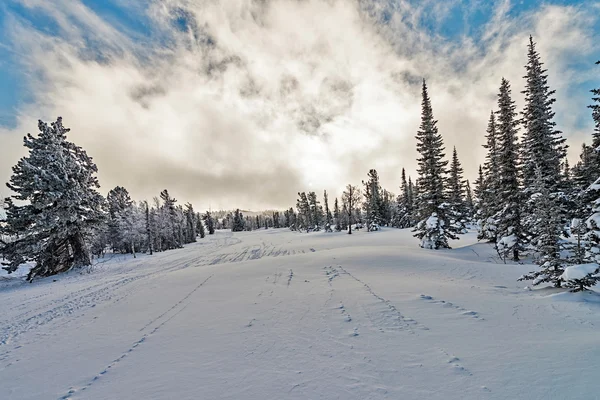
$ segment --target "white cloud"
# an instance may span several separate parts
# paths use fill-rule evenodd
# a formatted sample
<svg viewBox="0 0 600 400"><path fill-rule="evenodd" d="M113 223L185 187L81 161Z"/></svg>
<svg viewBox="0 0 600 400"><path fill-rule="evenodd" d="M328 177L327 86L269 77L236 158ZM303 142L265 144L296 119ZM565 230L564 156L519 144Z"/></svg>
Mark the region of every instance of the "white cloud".
<svg viewBox="0 0 600 400"><path fill-rule="evenodd" d="M285 207L293 204L297 190L327 189L337 194L347 182L358 183L370 168L377 168L386 188L396 191L402 166L414 175L416 153L414 138L420 119L420 78L428 78L434 109L448 151L456 145L468 175L473 178L484 153L481 145L489 112L495 105L495 95L502 75L513 81L513 95L520 101L528 35L533 33L550 74L550 83L557 89L559 126L575 144L589 133L579 130L586 95L567 90L579 77L570 60L598 49L591 28L594 18L581 7L545 6L516 20L508 16L510 2L501 2L479 41L466 38L451 43L419 26L425 3L418 8L408 3L398 3L387 25L374 23L383 6L379 3L359 2L373 6L370 14L362 12L358 2L339 0L201 0L156 0L147 11L155 30L168 39L143 44L119 32L80 3L27 0L24 5L40 7L63 27L60 37L48 37L15 18L9 25L14 48L18 50L36 96L35 103L21 110L16 130L0 133L0 180L8 179L10 168L22 153L19 139L26 131L34 131L37 118L50 119L62 114L66 125L72 128L72 140L85 147L98 163L103 190L124 184L136 198L147 198L168 187L176 197L194 202L199 207ZM185 15L188 31L175 29L174 19ZM452 6L435 8L435 15L440 21Z"/></svg>

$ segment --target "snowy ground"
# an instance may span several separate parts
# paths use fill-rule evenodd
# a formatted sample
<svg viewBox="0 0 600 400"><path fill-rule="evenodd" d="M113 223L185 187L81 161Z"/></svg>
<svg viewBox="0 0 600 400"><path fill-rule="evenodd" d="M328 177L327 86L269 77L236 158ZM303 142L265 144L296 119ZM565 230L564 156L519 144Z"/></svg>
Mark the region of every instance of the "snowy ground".
<svg viewBox="0 0 600 400"><path fill-rule="evenodd" d="M0 399L451 399L600 399L598 376L600 369L600 306L594 295L556 294L552 289L528 291L515 279L532 266L498 265L488 244L476 244L472 234L453 244L459 248L449 251L421 250L409 231L391 230L352 234L300 234L281 229L243 233L220 232L186 248L137 258L119 257L98 264L92 274L73 273L28 284L21 281L0 279Z"/></svg>

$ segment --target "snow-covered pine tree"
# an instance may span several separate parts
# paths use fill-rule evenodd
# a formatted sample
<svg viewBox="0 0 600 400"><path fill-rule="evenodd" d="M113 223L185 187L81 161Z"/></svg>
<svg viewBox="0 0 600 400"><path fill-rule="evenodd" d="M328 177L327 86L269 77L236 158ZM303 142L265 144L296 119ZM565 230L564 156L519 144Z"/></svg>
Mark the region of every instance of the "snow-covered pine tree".
<svg viewBox="0 0 600 400"><path fill-rule="evenodd" d="M238 232L243 231L245 227L245 223L243 215L239 209L236 209L233 216L233 221L232 226L231 228L232 232Z"/></svg>
<svg viewBox="0 0 600 400"><path fill-rule="evenodd" d="M467 178L465 188L465 199L466 217L469 222L472 222L472 220L474 216L475 205L473 197L473 193L471 187L470 182Z"/></svg>
<svg viewBox="0 0 600 400"><path fill-rule="evenodd" d="M292 230L297 230L297 215L294 211L293 207L289 207L291 208L288 210L289 217L290 219L289 228Z"/></svg>
<svg viewBox="0 0 600 400"><path fill-rule="evenodd" d="M558 191L561 181L561 166L566 155L565 139L561 135L560 131L555 130L554 113L551 108L555 100L552 96L556 92L549 89L546 71L541 60L532 37L530 35L528 49L528 62L525 67L527 71L525 89L522 93L525 95L525 107L522 113L522 122L524 130L522 145L523 187L526 193L536 186L535 182L538 169L541 171L544 181L551 193Z"/></svg>
<svg viewBox="0 0 600 400"><path fill-rule="evenodd" d="M528 49L528 62L526 66L526 83L524 92L525 98L525 107L522 113L522 120L524 131L521 149L522 163L523 191L525 199L540 192L540 184L545 185L553 202L558 207L559 219L554 221L562 227L567 223L566 202L562 201L564 191L562 175L562 168L566 154L565 140L559 131L555 130L554 113L551 108L555 100L552 96L555 92L548 87L546 71L530 35ZM536 206L536 201L527 201L521 211L523 216L523 228L534 244L538 242L537 236L539 227L535 223L537 211L529 206Z"/></svg>
<svg viewBox="0 0 600 400"><path fill-rule="evenodd" d="M209 211L207 211L203 216L203 220L206 225L206 229L207 229L209 235L213 235L215 232L215 224L214 220Z"/></svg>
<svg viewBox="0 0 600 400"><path fill-rule="evenodd" d="M154 242L154 238L152 226L152 222L150 210L148 202L144 201L143 203L144 207L145 226L146 236L147 245L149 254L153 256Z"/></svg>
<svg viewBox="0 0 600 400"><path fill-rule="evenodd" d="M360 190L355 186L348 184L345 190L342 195L342 199L343 207L345 211L347 217L345 222L347 223L348 234L352 234L352 224L354 220L355 209L359 206L360 199L361 195Z"/></svg>
<svg viewBox="0 0 600 400"><path fill-rule="evenodd" d="M575 292L584 290L597 284L600 280L600 177L585 191L589 193L586 197L596 196L592 203L592 209L591 214L585 221L585 225L587 231L584 237L585 247L585 252L584 261L590 264L581 264L568 267L562 276L562 280L566 283L563 286L574 289Z"/></svg>
<svg viewBox="0 0 600 400"><path fill-rule="evenodd" d="M196 219L196 214L191 203L185 203L185 208L184 212L185 216L185 228L184 232L185 239L185 243L191 243L196 242L196 238L198 235Z"/></svg>
<svg viewBox="0 0 600 400"><path fill-rule="evenodd" d="M109 216L108 224L110 241L114 252L131 253L131 244L124 239L124 233L127 228L127 224L130 223L129 217L133 211L133 202L127 190L124 187L118 186L109 191L107 195L107 200Z"/></svg>
<svg viewBox="0 0 600 400"><path fill-rule="evenodd" d="M492 110L486 132L486 144L482 146L487 150L486 159L484 165L480 168L478 182L478 222L479 228L478 239L488 241L494 243L497 241L497 229L495 217L502 207L501 201L498 196L501 191L500 182L498 173L499 169L499 141L494 112Z"/></svg>
<svg viewBox="0 0 600 400"><path fill-rule="evenodd" d="M496 244L498 253L504 258L510 256L513 261L518 261L520 252L524 250L526 239L521 222L522 196L519 184L520 173L519 148L517 141L518 125L516 118L516 107L511 97L510 83L503 77L498 97L497 125L498 141L498 176L499 192L496 196L503 201L503 207L496 215L497 236L498 240Z"/></svg>
<svg viewBox="0 0 600 400"><path fill-rule="evenodd" d="M342 207L340 215L340 224L341 230L346 231L348 230L349 225L349 221L351 217L351 213L348 209L346 203L344 203L344 198L342 193Z"/></svg>
<svg viewBox="0 0 600 400"><path fill-rule="evenodd" d="M162 201L158 216L162 247L163 251L181 247L181 243L179 240L179 230L177 224L177 208L175 205L177 200L171 197L166 188L160 194L160 198Z"/></svg>
<svg viewBox="0 0 600 400"><path fill-rule="evenodd" d="M447 183L447 201L450 207L449 211L452 224L458 233L466 233L467 212L465 198L465 188L466 182L463 177L463 169L459 160L456 147L454 147Z"/></svg>
<svg viewBox="0 0 600 400"><path fill-rule="evenodd" d="M341 220L340 208L339 207L338 199L336 196L334 203L334 209L333 218L335 222L335 231L339 233L342 229Z"/></svg>
<svg viewBox="0 0 600 400"><path fill-rule="evenodd" d="M556 287L561 287L562 280L561 277L564 271L564 260L561 259L560 252L562 247L561 240L562 225L561 220L560 206L548 187L542 172L541 168L538 168L536 179L533 188L533 192L530 198L530 208L535 211L527 218L531 218L530 225L536 227L536 233L530 244L535 248L537 259L537 263L541 268L540 270L531 272L519 278L519 280L533 280L533 285L537 285L543 283L551 283Z"/></svg>
<svg viewBox="0 0 600 400"><path fill-rule="evenodd" d="M307 193L307 198L309 206L310 211L309 216L310 225L311 229L316 231L320 231L323 223L323 210L321 206L319 201L317 200L317 196L315 192L312 191Z"/></svg>
<svg viewBox="0 0 600 400"><path fill-rule="evenodd" d="M401 175L401 185L400 189L401 193L397 199L397 209L393 225L398 228L407 228L411 226L413 218L412 217L413 210L412 209L412 196L410 192L411 190L407 181L406 176L405 170L403 167Z"/></svg>
<svg viewBox="0 0 600 400"><path fill-rule="evenodd" d="M206 232L203 221L202 214L198 213L196 215L195 225L196 223L196 229L201 239L205 238L206 234Z"/></svg>
<svg viewBox="0 0 600 400"><path fill-rule="evenodd" d="M28 155L20 159L13 169L13 173L7 186L16 194L7 199L6 220L0 228L0 237L9 236L11 240L0 243L0 251L6 260L4 268L9 273L14 272L20 264L33 260L36 264L29 272L28 279L32 280L35 276L48 276L67 271L72 268L90 265L89 236L94 227L104 222L104 198L98 193L97 166L82 148L67 140L68 129L64 127L60 117L49 126L42 121L38 122L39 133L37 138L28 133L24 140L24 145L29 151ZM15 204L13 199L20 203L25 204Z"/></svg>
<svg viewBox="0 0 600 400"><path fill-rule="evenodd" d="M418 159L418 196L416 202L417 215L420 221L414 229L415 236L421 240L420 246L429 249L449 248L448 239L458 239L455 229L450 222L448 206L444 192L446 168L448 161L444 160L444 149L442 137L437 128L437 122L434 118L425 80L423 80L422 91L422 106L421 123L416 137L417 141L417 150L420 155Z"/></svg>
<svg viewBox="0 0 600 400"><path fill-rule="evenodd" d="M379 181L378 172L374 169L370 169L368 175L368 182L362 181L364 188L363 193L364 197L363 208L365 215L366 223L368 231L375 230L377 226L383 224L383 213L382 190Z"/></svg>
<svg viewBox="0 0 600 400"><path fill-rule="evenodd" d="M305 229L308 233L311 228L312 217L311 210L307 196L305 192L298 192L298 197L296 206L297 210L296 227L299 231Z"/></svg>
<svg viewBox="0 0 600 400"><path fill-rule="evenodd" d="M326 189L324 192L324 203L325 209L324 213L325 217L325 225L324 225L326 232L332 232L333 217L329 208L328 203L328 195Z"/></svg>

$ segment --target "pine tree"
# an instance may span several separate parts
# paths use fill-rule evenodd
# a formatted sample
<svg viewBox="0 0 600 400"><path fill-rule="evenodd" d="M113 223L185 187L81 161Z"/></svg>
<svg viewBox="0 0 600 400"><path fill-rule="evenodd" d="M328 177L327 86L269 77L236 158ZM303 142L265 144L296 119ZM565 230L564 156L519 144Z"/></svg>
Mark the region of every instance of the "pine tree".
<svg viewBox="0 0 600 400"><path fill-rule="evenodd" d="M297 201L297 206L296 204L297 212L297 219L296 217L297 225L297 230L305 229L307 233L310 231L312 224L312 217L311 210L307 196L305 192L298 192L299 199Z"/></svg>
<svg viewBox="0 0 600 400"><path fill-rule="evenodd" d="M443 248L449 248L448 239L457 239L454 228L450 222L444 190L447 161L444 160L444 149L442 136L438 133L437 122L434 118L432 108L425 81L423 79L422 94L422 111L420 127L416 137L417 141L417 150L420 155L418 159L418 182L417 213L420 221L414 230L416 232L414 236L421 240L420 246L424 248L436 249Z"/></svg>
<svg viewBox="0 0 600 400"><path fill-rule="evenodd" d="M497 242L497 229L495 217L498 212L500 212L502 205L499 199L499 194L502 190L499 178L499 140L494 113L492 110L486 132L486 143L483 147L487 150L486 160L482 168L480 167L478 183L478 223L479 227L478 240L486 240L493 243Z"/></svg>
<svg viewBox="0 0 600 400"><path fill-rule="evenodd" d="M245 228L245 223L243 215L240 211L239 209L236 209L233 216L233 221L232 226L231 228L232 232L240 232L244 230Z"/></svg>
<svg viewBox="0 0 600 400"><path fill-rule="evenodd" d="M333 216L335 223L335 228L336 232L340 232L342 230L341 219L340 209L339 206L338 199L336 196L334 203L334 211Z"/></svg>
<svg viewBox="0 0 600 400"><path fill-rule="evenodd" d="M0 237L9 236L12 240L0 243L0 251L6 260L4 269L12 273L22 264L28 261L34 261L35 265L29 272L28 279L32 280L35 276L48 276L67 271L72 268L90 265L89 240L94 227L104 221L104 199L97 191L99 185L96 177L97 167L83 149L68 141L66 135L70 131L62 125L61 117L49 126L40 120L38 124L40 132L36 138L29 133L24 139L24 145L29 151L28 156L21 158L13 168L13 173L7 186L16 194L7 200L6 221L0 227ZM26 204L18 205L14 203L13 199Z"/></svg>
<svg viewBox="0 0 600 400"><path fill-rule="evenodd" d="M401 193L398 197L397 202L397 210L395 220L393 223L394 226L400 228L407 228L412 226L413 216L412 204L411 185L407 182L406 177L405 169L403 167L401 175L401 188L400 186Z"/></svg>
<svg viewBox="0 0 600 400"><path fill-rule="evenodd" d="M152 227L151 216L148 202L144 200L145 212L145 223L146 237L148 248L149 254L153 256L154 243L154 239Z"/></svg>
<svg viewBox="0 0 600 400"><path fill-rule="evenodd" d="M465 199L466 217L469 222L472 222L472 220L474 216L475 205L473 197L473 194L469 180L467 178L465 188Z"/></svg>
<svg viewBox="0 0 600 400"><path fill-rule="evenodd" d="M354 216L355 212L355 208L359 205L361 194L359 189L355 186L348 184L345 191L343 192L342 197L343 207L347 216L347 224L348 234L352 234L352 226L353 220L355 220Z"/></svg>
<svg viewBox="0 0 600 400"><path fill-rule="evenodd" d="M447 202L449 203L450 209L451 222L458 233L465 233L466 229L465 225L467 217L467 213L465 199L465 188L466 182L463 177L463 169L458 158L456 147L454 147L451 165L447 182Z"/></svg>
<svg viewBox="0 0 600 400"><path fill-rule="evenodd" d="M553 120L555 114L552 110L552 106L555 100L552 96L556 91L549 89L546 71L535 48L535 43L530 35L528 49L528 62L525 67L527 71L525 88L523 92L525 96L525 107L522 113L522 121L524 129L522 147L523 169L523 185L526 193L533 189L537 169L541 171L545 184L552 193L559 190L562 162L566 155L565 139L561 136L561 132L554 129L556 124Z"/></svg>
<svg viewBox="0 0 600 400"><path fill-rule="evenodd" d="M332 232L332 228L331 227L333 223L333 218L330 210L328 204L328 197L326 189L324 192L324 200L325 212L324 210L325 216L325 230L328 232Z"/></svg>
<svg viewBox="0 0 600 400"><path fill-rule="evenodd" d="M108 224L110 241L114 252L119 251L119 252L128 253L132 251L130 243L125 239L124 235L128 224L131 224L130 217L133 211L133 202L127 190L123 187L118 186L109 191L107 195L107 200L109 216Z"/></svg>
<svg viewBox="0 0 600 400"><path fill-rule="evenodd" d="M498 123L497 127L498 137L498 180L499 188L498 198L502 199L504 206L497 214L496 219L498 240L497 245L498 252L505 258L510 255L513 261L518 261L520 252L524 250L524 246L526 239L522 226L521 216L522 198L519 183L520 164L518 155L519 149L517 141L518 125L516 118L516 107L511 97L510 83L503 77L498 98Z"/></svg>
<svg viewBox="0 0 600 400"><path fill-rule="evenodd" d="M196 216L196 220L195 225L196 223L196 229L201 239L205 238L206 234L206 232L203 221L202 215L199 213L197 213Z"/></svg>
<svg viewBox="0 0 600 400"><path fill-rule="evenodd" d="M196 218L196 214L191 203L185 203L185 212L184 210L185 218L185 243L191 243L196 242L196 238L198 234L197 229Z"/></svg>
<svg viewBox="0 0 600 400"><path fill-rule="evenodd" d="M177 207L176 206L177 200L171 197L166 188L160 193L160 197L163 202L160 208L160 212L159 216L161 233L163 246L163 250L168 250L182 247L182 242L179 228L178 219L179 219Z"/></svg>
<svg viewBox="0 0 600 400"><path fill-rule="evenodd" d="M365 200L363 203L363 209L365 213L366 223L368 231L375 230L377 226L383 224L384 220L383 215L384 213L383 208L382 190L379 181L378 173L375 169L371 169L368 174L368 182L362 181L364 188L363 193Z"/></svg>
<svg viewBox="0 0 600 400"><path fill-rule="evenodd" d="M203 215L203 219L206 225L207 230L209 235L213 235L215 232L215 224L210 212L208 211Z"/></svg>
<svg viewBox="0 0 600 400"><path fill-rule="evenodd" d="M307 198L309 206L309 214L310 228L316 231L320 231L323 220L323 211L319 201L318 202L316 193L311 191L307 193Z"/></svg>
<svg viewBox="0 0 600 400"><path fill-rule="evenodd" d="M551 192L546 183L541 168L538 168L536 180L534 183L534 189L535 193L531 196L531 209L534 210L531 223L536 227L536 234L531 243L536 250L538 257L537 263L541 266L541 270L532 272L519 278L519 280L533 280L533 285L537 285L541 283L552 283L556 287L561 287L562 282L561 277L564 271L563 261L560 256L561 244L561 221L560 208L555 197L551 196Z"/></svg>
<svg viewBox="0 0 600 400"><path fill-rule="evenodd" d="M589 192L587 197L595 196L595 200L591 202L592 206L591 214L585 221L585 227L587 231L584 237L585 243L585 261L591 263L568 267L562 277L565 282L564 287L573 288L575 292L584 290L597 284L600 280L600 177L585 191ZM572 274L570 270L574 270Z"/></svg>

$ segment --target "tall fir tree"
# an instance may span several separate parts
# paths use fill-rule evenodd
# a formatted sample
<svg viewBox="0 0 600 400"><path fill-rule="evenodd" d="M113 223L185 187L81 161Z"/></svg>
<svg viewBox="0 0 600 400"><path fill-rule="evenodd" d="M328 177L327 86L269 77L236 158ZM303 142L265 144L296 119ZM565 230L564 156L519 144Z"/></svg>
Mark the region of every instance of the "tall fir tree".
<svg viewBox="0 0 600 400"><path fill-rule="evenodd" d="M341 220L341 212L339 206L338 199L336 196L334 203L334 211L333 216L335 223L335 231L339 233L342 229Z"/></svg>
<svg viewBox="0 0 600 400"><path fill-rule="evenodd" d="M207 211L202 217L209 235L213 235L215 232L215 223L214 219L209 211Z"/></svg>
<svg viewBox="0 0 600 400"><path fill-rule="evenodd" d="M90 265L89 239L94 227L103 222L105 214L105 205L103 197L98 193L99 184L96 176L97 168L93 161L82 148L67 140L69 129L64 127L60 117L49 126L40 120L38 124L39 132L37 138L28 133L24 140L24 145L29 151L28 155L20 159L12 169L13 173L7 186L16 194L7 200L6 221L0 227L0 237L9 236L11 241L0 243L0 251L6 260L4 269L12 273L22 264L29 261L35 262L35 266L29 271L28 280L38 276L48 276L63 272L72 268ZM20 203L25 204L14 204L13 199Z"/></svg>
<svg viewBox="0 0 600 400"><path fill-rule="evenodd" d="M496 215L501 209L502 205L498 196L501 191L501 186L498 173L499 169L499 139L494 112L492 110L486 131L486 144L482 146L487 150L486 157L483 167L480 167L480 175L478 187L479 194L478 211L478 222L479 228L478 239L495 243L497 239Z"/></svg>
<svg viewBox="0 0 600 400"><path fill-rule="evenodd" d="M527 71L525 89L522 93L525 95L525 107L522 113L522 123L524 131L521 149L522 159L522 178L525 192L534 191L537 170L540 170L546 186L551 193L559 190L561 182L561 167L566 154L565 138L561 137L561 132L555 129L556 124L553 120L555 114L551 108L555 101L553 97L555 91L549 89L547 75L532 37L530 35L528 49L528 62L525 67Z"/></svg>
<svg viewBox="0 0 600 400"><path fill-rule="evenodd" d="M421 123L416 137L417 141L417 150L420 155L418 159L418 195L416 204L419 221L414 231L415 236L421 240L420 246L424 248L436 249L443 248L449 248L448 239L457 239L456 230L451 224L448 207L444 193L446 168L448 161L444 160L444 149L442 136L438 133L437 122L434 118L431 104L425 80L423 80L422 91L422 106Z"/></svg>
<svg viewBox="0 0 600 400"><path fill-rule="evenodd" d="M332 232L333 217L329 208L328 203L328 195L326 189L324 192L324 203L325 209L324 213L325 219L325 230L328 232Z"/></svg>
<svg viewBox="0 0 600 400"><path fill-rule="evenodd" d="M347 218L346 217L344 223L348 230L348 234L352 234L352 223L356 221L355 213L358 208L360 200L361 194L359 189L355 186L348 184L345 190L342 195L343 209Z"/></svg>
<svg viewBox="0 0 600 400"><path fill-rule="evenodd" d="M384 205L382 195L382 189L379 182L379 177L377 171L374 169L370 169L368 175L368 182L362 181L364 187L363 194L364 195L363 210L365 213L366 223L368 231L375 230L377 226L384 223Z"/></svg>
<svg viewBox="0 0 600 400"><path fill-rule="evenodd" d="M401 174L401 185L400 189L401 193L398 197L397 202L397 208L396 217L393 223L394 226L400 228L407 228L412 226L413 216L411 188L406 178L406 173L403 167Z"/></svg>
<svg viewBox="0 0 600 400"><path fill-rule="evenodd" d="M533 280L533 285L537 285L543 283L551 283L556 287L561 287L561 276L564 271L564 260L561 259L561 217L559 204L548 188L544 177L541 168L538 168L536 179L533 189L533 194L530 199L531 207L534 213L530 216L532 225L536 226L536 236L530 240L536 250L537 262L541 269L522 276L519 280Z"/></svg>
<svg viewBox="0 0 600 400"><path fill-rule="evenodd" d="M518 127L516 108L515 104L511 97L511 90L509 81L502 78L498 99L497 123L498 143L498 179L499 189L498 198L503 200L503 208L496 214L497 236L498 240L496 244L498 252L504 258L510 257L514 261L519 261L519 254L525 249L526 237L523 231L521 215L523 197L519 183L520 175L519 146L517 141Z"/></svg>
<svg viewBox="0 0 600 400"><path fill-rule="evenodd" d="M451 222L457 231L457 232L466 233L467 212L465 198L465 190L466 182L463 177L464 171L458 157L456 147L454 147L447 183L447 202L449 203L449 207Z"/></svg>
<svg viewBox="0 0 600 400"><path fill-rule="evenodd" d="M298 231L303 229L309 232L311 228L312 222L312 217L311 210L307 196L305 192L298 192L298 197L296 206L297 210L296 225Z"/></svg>

